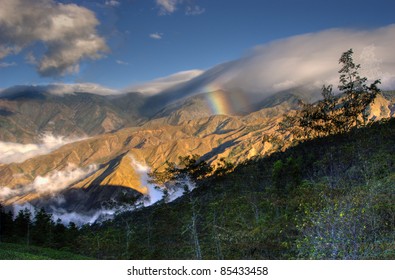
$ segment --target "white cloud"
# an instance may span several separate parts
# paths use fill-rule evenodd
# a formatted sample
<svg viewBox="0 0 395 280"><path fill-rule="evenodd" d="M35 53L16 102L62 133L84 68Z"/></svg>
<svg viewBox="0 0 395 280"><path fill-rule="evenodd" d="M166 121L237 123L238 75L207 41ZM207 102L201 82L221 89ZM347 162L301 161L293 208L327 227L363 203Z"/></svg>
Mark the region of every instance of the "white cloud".
<svg viewBox="0 0 395 280"><path fill-rule="evenodd" d="M193 6L187 6L185 11L186 15L199 15L204 13L205 11L205 9L200 7L201 6L195 5Z"/></svg>
<svg viewBox="0 0 395 280"><path fill-rule="evenodd" d="M35 56L32 52L28 52L25 56L25 61L30 64L35 65L38 63L38 62Z"/></svg>
<svg viewBox="0 0 395 280"><path fill-rule="evenodd" d="M361 63L361 72L374 64L374 74L371 70L371 79L384 78L388 76L395 76L395 57L392 47L395 43L395 24L379 29L366 31L337 29L291 37L258 47L247 56L235 62L232 68L234 76L223 86L238 86L254 92L272 92L278 90L279 85L285 89L290 87L326 83L338 84L339 59L341 54L351 48L354 50L354 59L357 63ZM381 77L376 75L381 72Z"/></svg>
<svg viewBox="0 0 395 280"><path fill-rule="evenodd" d="M14 62L9 63L5 62L0 62L0 68L5 68L14 66L18 65Z"/></svg>
<svg viewBox="0 0 395 280"><path fill-rule="evenodd" d="M183 71L166 77L159 78L149 82L137 85L131 86L124 91L133 91L140 92L147 95L153 95L175 86L186 82L202 74L204 72L200 70L191 70L187 71Z"/></svg>
<svg viewBox="0 0 395 280"><path fill-rule="evenodd" d="M53 222L60 218L63 224L68 225L71 221L80 226L84 224L91 224L113 218L117 214L127 211L133 211L142 207L148 207L160 201L164 198L163 188L168 189L168 195L165 201L167 204L184 195L184 185L190 192L197 186L187 178L185 178L171 185L162 186L162 189L158 189L155 185L151 183L151 179L149 176L150 168L131 157L132 162L132 166L140 176L141 185L146 188L146 192L141 200L133 205L120 205L113 208L105 208L84 212L76 212L67 210L62 206L66 201L61 192L67 189L75 183L89 176L98 170L98 165L90 165L84 168L74 166L70 165L59 171L55 170L50 172L44 176L37 176L32 183L13 188L5 187L0 187L0 201L14 200L20 197L31 194L36 194L40 196L51 196L51 200L47 200L47 204L43 201L39 202L46 207L48 212L52 214ZM37 211L35 207L28 202L23 204L12 204L14 216L21 210L28 209L34 218Z"/></svg>
<svg viewBox="0 0 395 280"><path fill-rule="evenodd" d="M188 187L188 191L191 191L197 187L190 179L186 177L172 185L168 184L164 186L157 186L151 182L151 178L149 177L150 169L149 167L137 161L131 156L132 166L139 175L142 187L143 185L146 189L146 193L143 198L143 203L145 207L150 206L160 201L164 198L164 189L167 189L168 193L168 197L166 199L165 203L171 202L180 197L184 195L184 186Z"/></svg>
<svg viewBox="0 0 395 280"><path fill-rule="evenodd" d="M8 142L0 142L0 163L4 163L7 164L15 162L22 162L28 159L36 156L41 155L47 154L59 148L64 145L81 140L83 139L75 139L67 138L59 136L54 136L51 134L44 134L40 144L24 144Z"/></svg>
<svg viewBox="0 0 395 280"><path fill-rule="evenodd" d="M58 95L63 95L67 93L72 93L76 92L89 93L106 96L107 95L113 95L120 94L120 92L116 90L102 86L98 84L92 83L84 83L68 84L64 84L58 83L60 84L51 84L47 86L47 92L51 94Z"/></svg>
<svg viewBox="0 0 395 280"><path fill-rule="evenodd" d="M245 101L252 104L276 92L297 87L316 87L315 92L318 97L322 84L333 84L335 89L337 88L339 76L338 72L340 68L338 61L342 53L352 48L354 52L354 61L361 64L361 74L366 75L371 81L379 78L383 81L379 88L386 89L395 89L395 57L393 49L395 42L395 25L390 25L382 28L367 30L335 29L295 36L276 41L256 47L242 58L216 66L206 71L201 75L175 90L183 94L183 96L205 92L208 88L212 89L235 90L240 91Z"/></svg>
<svg viewBox="0 0 395 280"><path fill-rule="evenodd" d="M124 66L129 65L129 63L121 60L116 60L116 63L120 65L126 65Z"/></svg>
<svg viewBox="0 0 395 280"><path fill-rule="evenodd" d="M45 210L52 215L52 221L57 222L58 219L61 219L61 223L68 227L70 222L75 223L77 227L81 227L85 224L92 224L96 222L102 222L106 220L114 218L115 215L122 212L134 210L135 209L127 208L102 209L91 211L88 213L69 212L61 207L57 207L51 204L49 208ZM29 210L32 216L30 218L34 220L38 209L30 203L25 203L23 204L16 204L12 205L14 218L15 219L19 211L25 209Z"/></svg>
<svg viewBox="0 0 395 280"><path fill-rule="evenodd" d="M15 54L28 47L38 42L44 43L46 50L43 56L30 61L35 62L38 72L43 76L57 76L77 72L79 69L79 62L83 59L97 59L102 57L102 53L107 52L108 48L103 37L99 36L96 28L99 23L94 13L89 9L73 4L66 4L58 3L53 0L1 0L0 19L0 59L12 54Z"/></svg>
<svg viewBox="0 0 395 280"><path fill-rule="evenodd" d="M153 33L149 35L150 38L158 40L161 40L163 36L163 33Z"/></svg>
<svg viewBox="0 0 395 280"><path fill-rule="evenodd" d="M156 0L156 3L159 8L159 15L169 15L175 12L181 4L186 3L185 12L186 15L199 15L205 12L205 9L197 5L195 5L189 0L190 1L180 0Z"/></svg>
<svg viewBox="0 0 395 280"><path fill-rule="evenodd" d="M106 2L105 0L105 5L109 6L116 7L120 5L120 1L112 0L107 0Z"/></svg>
<svg viewBox="0 0 395 280"><path fill-rule="evenodd" d="M0 96L11 96L20 92L26 91L47 93L55 95L74 94L75 92L86 93L90 93L100 95L112 95L121 94L121 92L117 90L105 87L98 84L92 83L78 83L72 84L56 83L45 85L24 85L11 87L6 89L0 90Z"/></svg>
<svg viewBox="0 0 395 280"><path fill-rule="evenodd" d="M0 188L0 201L5 201L16 197L20 197L28 194L51 195L55 195L67 188L72 184L90 175L97 170L97 165L91 165L85 168L80 168L70 165L64 169L59 171L55 170L50 172L45 176L37 176L32 183L23 186L12 188L4 187Z"/></svg>
<svg viewBox="0 0 395 280"><path fill-rule="evenodd" d="M118 208L110 209L103 209L97 210L92 213L88 213L68 212L61 208L52 207L51 212L53 220L61 219L62 223L67 226L71 222L75 223L79 227L85 224L93 224L96 222L102 222L106 220L111 219L117 214L121 213L123 211L127 211L130 209L116 209Z"/></svg>
<svg viewBox="0 0 395 280"><path fill-rule="evenodd" d="M156 2L159 8L159 14L161 15L165 15L170 14L176 11L177 7L178 4L182 3L182 0L156 0Z"/></svg>

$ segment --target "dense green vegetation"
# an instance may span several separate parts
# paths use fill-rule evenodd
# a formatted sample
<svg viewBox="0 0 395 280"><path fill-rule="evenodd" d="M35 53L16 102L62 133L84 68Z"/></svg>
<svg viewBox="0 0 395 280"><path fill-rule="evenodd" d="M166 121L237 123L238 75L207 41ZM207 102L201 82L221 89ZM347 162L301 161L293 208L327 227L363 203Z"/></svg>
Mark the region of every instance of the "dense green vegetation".
<svg viewBox="0 0 395 280"><path fill-rule="evenodd" d="M29 246L21 244L5 243L0 243L0 259L5 260L3 259L12 260L81 260L88 259L87 257L59 250L34 246Z"/></svg>
<svg viewBox="0 0 395 280"><path fill-rule="evenodd" d="M6 225L8 215L2 212L2 241L36 244L66 250L100 259L298 259L395 259L395 118L387 121L352 130L348 133L311 140L265 158L257 158L236 167L233 172L218 172L211 176L202 176L207 165L197 162L193 166L188 164L197 159L193 156L177 174L191 170L198 186L194 191L171 203L159 203L154 206L120 214L114 220L77 229L72 225L68 227L49 221L44 211L27 225L23 212L18 214L11 227ZM44 229L45 236L34 234ZM10 258L3 253L3 258Z"/></svg>
<svg viewBox="0 0 395 280"><path fill-rule="evenodd" d="M67 227L62 224L59 219L56 223L52 220L52 216L43 209L38 210L32 219L32 214L28 209L20 210L14 219L13 214L9 211L7 212L0 204L0 259L85 259L85 257L70 253L71 249L75 249L73 244L79 233L79 229L72 223Z"/></svg>

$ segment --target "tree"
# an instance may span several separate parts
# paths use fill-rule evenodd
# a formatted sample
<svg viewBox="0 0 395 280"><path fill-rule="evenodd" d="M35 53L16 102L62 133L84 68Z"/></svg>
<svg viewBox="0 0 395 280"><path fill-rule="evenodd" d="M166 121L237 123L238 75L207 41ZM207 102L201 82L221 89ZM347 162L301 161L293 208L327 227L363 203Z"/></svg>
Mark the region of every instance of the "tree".
<svg viewBox="0 0 395 280"><path fill-rule="evenodd" d="M203 179L207 177L211 174L213 169L208 163L203 160L201 160L199 155L193 154L195 155L181 156L179 158L179 164L172 162L165 162L166 166L164 170L160 171L157 169L147 175L151 178L149 182L156 185L156 189L157 188L163 191L163 201L167 202L170 194L169 191L170 189L174 190L183 189L185 194L190 191L189 186L191 181L195 182Z"/></svg>
<svg viewBox="0 0 395 280"><path fill-rule="evenodd" d="M54 224L52 220L52 215L46 212L45 209L41 208L36 214L33 225L32 230L32 240L34 244L41 245L50 245L52 241L53 237L53 232Z"/></svg>
<svg viewBox="0 0 395 280"><path fill-rule="evenodd" d="M344 106L344 115L348 118L345 124L346 126L346 130L353 126L358 126L367 122L366 108L372 103L376 96L380 91L376 85L381 84L380 80L376 80L369 86L365 85L368 79L359 75L358 71L361 67L360 64L355 64L353 60L353 50L351 49L343 53L338 62L343 65L339 72L340 75L339 80L339 90L344 93L345 97Z"/></svg>
<svg viewBox="0 0 395 280"><path fill-rule="evenodd" d="M53 238L52 236L53 245L56 248L62 248L68 245L67 243L66 236L67 227L62 223L61 219L57 218L56 222L53 227Z"/></svg>
<svg viewBox="0 0 395 280"><path fill-rule="evenodd" d="M1 203L0 204L0 244L2 240L3 230L3 207Z"/></svg>
<svg viewBox="0 0 395 280"><path fill-rule="evenodd" d="M14 227L15 231L14 232L17 238L25 241L27 245L30 245L31 233L30 235L31 229L31 223L32 225L31 218L32 215L29 209L25 208L24 210L20 210L17 215L14 221Z"/></svg>
<svg viewBox="0 0 395 280"><path fill-rule="evenodd" d="M368 87L366 83L368 79L359 75L360 65L353 62L353 50L351 49L342 54L338 63L343 65L338 72L340 74L338 87L341 93L337 96L334 95L332 85L323 85L321 93L324 99L314 104L306 104L302 103L302 109L294 115L290 116L286 116L280 126L281 130L290 130L296 139L300 140L327 136L333 134L342 133L350 131L352 127L357 127L367 124L369 115L368 108L372 103L380 91L378 87L380 80L376 80Z"/></svg>
<svg viewBox="0 0 395 280"><path fill-rule="evenodd" d="M4 208L2 204L0 202L0 243L5 241L12 236L13 228L13 220L12 213L10 212L6 213Z"/></svg>
<svg viewBox="0 0 395 280"><path fill-rule="evenodd" d="M275 190L279 196L286 196L289 192L291 190L301 183L301 170L300 165L301 167L300 159L295 159L292 157L288 157L284 162L281 160L277 160L273 165L272 175L272 179Z"/></svg>

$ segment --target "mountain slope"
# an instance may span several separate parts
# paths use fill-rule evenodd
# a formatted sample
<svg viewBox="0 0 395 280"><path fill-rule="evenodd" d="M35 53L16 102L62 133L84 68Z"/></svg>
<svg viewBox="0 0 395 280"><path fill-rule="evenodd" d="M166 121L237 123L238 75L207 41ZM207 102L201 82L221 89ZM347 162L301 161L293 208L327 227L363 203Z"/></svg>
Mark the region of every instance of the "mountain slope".
<svg viewBox="0 0 395 280"><path fill-rule="evenodd" d="M95 240L86 239L78 248L87 254L126 259L196 259L198 249L203 259L395 259L394 234L395 222L394 218L395 150L395 118L387 122L356 130L349 133L310 141L264 158L257 158L237 167L234 172L219 176L215 176L199 181L197 189L171 204L160 204L137 211L125 213L97 227L81 232L82 236L112 230L113 235L104 237L109 247L92 250ZM133 235L127 236L123 233L133 224ZM125 251L125 242L133 244ZM124 237L120 240L114 237L120 235Z"/></svg>
<svg viewBox="0 0 395 280"><path fill-rule="evenodd" d="M90 136L117 130L121 128L138 125L142 120L138 112L139 105L142 104L143 97L137 94L130 94L113 97L109 97L86 93L76 93L64 94L60 96L48 93L42 92L17 91L16 93L8 94L4 91L0 96L0 141L24 143L38 143L44 133L50 133L54 135L73 137L83 137Z"/></svg>
<svg viewBox="0 0 395 280"><path fill-rule="evenodd" d="M236 164L255 157L263 157L279 150L284 150L292 144L292 137L279 131L279 123L282 119L283 114L290 111L296 105L292 95L289 102L285 101L270 108L265 108L253 113L243 116L233 116L217 115L189 120L172 122L172 116L148 122L143 126L123 129L66 145L48 154L34 157L20 163L13 163L0 165L0 185L6 187L2 202L6 204L27 202L48 195L53 196L55 192L48 190L42 185L42 181L56 186L56 192L72 189L84 189L92 195L96 192L107 192L98 196L102 202L107 195L110 200L117 192L105 191L106 186L122 187L121 190L128 190L142 194L146 194L146 186L137 170L139 164L148 168L162 170L166 162L178 162L180 156L195 154L199 155L213 166L221 163L221 159ZM378 119L393 116L393 94L386 96L379 96L371 109L371 119ZM91 198L85 208L98 204Z"/></svg>

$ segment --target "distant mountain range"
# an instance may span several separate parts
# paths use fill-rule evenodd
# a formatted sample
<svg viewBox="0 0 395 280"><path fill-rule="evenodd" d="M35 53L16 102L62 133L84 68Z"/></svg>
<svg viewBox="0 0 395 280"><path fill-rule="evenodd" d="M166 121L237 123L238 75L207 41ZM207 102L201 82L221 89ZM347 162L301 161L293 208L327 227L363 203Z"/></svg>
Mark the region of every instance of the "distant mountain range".
<svg viewBox="0 0 395 280"><path fill-rule="evenodd" d="M136 93L113 96L103 96L87 93L68 93L59 95L43 92L13 92L8 95L6 90L0 97L0 134L2 143L17 142L22 153L34 143L37 150L43 148L40 143L43 134L47 133L75 139L47 151L41 152L21 162L0 162L0 201L6 205L30 203L37 205L84 213L101 208L106 201L128 194L136 198L142 195L149 197L153 189L147 177L149 170L162 169L166 162L178 162L178 157L195 154L214 166L224 161L236 164L250 158L264 156L277 151L286 149L292 143L292 136L279 132L279 125L284 115L298 109L302 100L315 98L317 91L310 89L297 88L257 99L254 104L236 100L243 93L219 90L195 94L178 95L173 92L174 99L157 96L146 96ZM395 116L395 92L388 92L378 96L370 109L370 118L376 120ZM5 152L12 153L12 148Z"/></svg>

